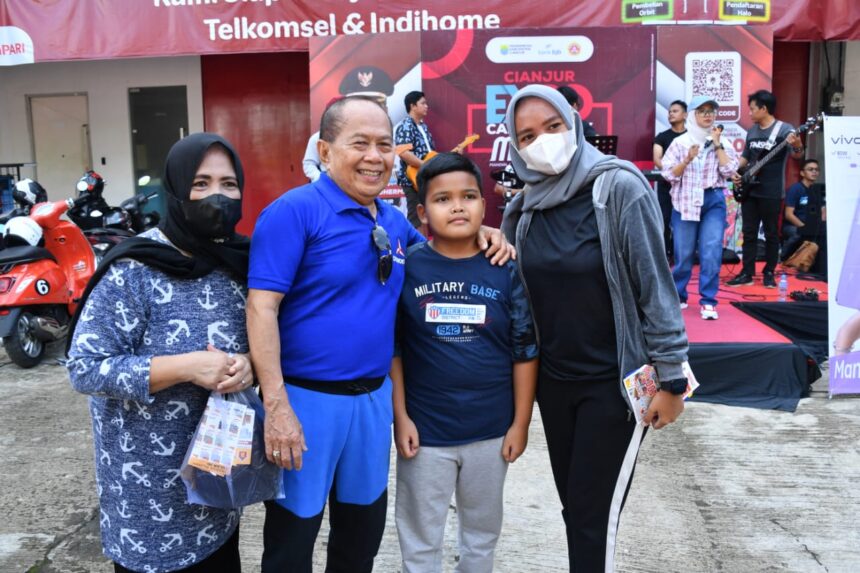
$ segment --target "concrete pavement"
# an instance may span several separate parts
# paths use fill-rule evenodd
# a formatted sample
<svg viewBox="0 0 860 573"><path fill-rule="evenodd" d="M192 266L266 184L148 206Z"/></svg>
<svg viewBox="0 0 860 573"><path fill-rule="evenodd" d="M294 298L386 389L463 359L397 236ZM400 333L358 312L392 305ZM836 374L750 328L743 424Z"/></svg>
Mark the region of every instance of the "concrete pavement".
<svg viewBox="0 0 860 573"><path fill-rule="evenodd" d="M618 539L617 566L619 572L806 572L853 573L860 570L860 438L860 399L828 399L822 380L794 414L691 403L680 421L668 429L650 433L644 442ZM100 551L89 416L85 398L71 389L64 369L50 359L34 370L19 370L0 352L0 503L5 513L0 528L0 572L57 573L106 573L112 570ZM508 471L505 524L496 559L498 573L566 571L566 543L537 410L527 451ZM242 521L241 546L245 572L259 571L263 511L259 506L247 509ZM399 572L399 552L390 502L388 524L375 571ZM456 512L452 507L446 538L445 571L453 571L456 549ZM324 525L316 551L317 570L323 571L326 532Z"/></svg>

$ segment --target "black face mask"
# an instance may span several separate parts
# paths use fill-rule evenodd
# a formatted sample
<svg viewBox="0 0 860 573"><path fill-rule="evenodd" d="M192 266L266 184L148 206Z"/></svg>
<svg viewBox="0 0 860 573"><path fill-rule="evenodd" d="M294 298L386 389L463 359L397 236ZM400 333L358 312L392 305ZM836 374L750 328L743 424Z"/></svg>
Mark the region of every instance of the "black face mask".
<svg viewBox="0 0 860 573"><path fill-rule="evenodd" d="M200 237L211 238L223 238L232 236L236 226L242 215L241 200L233 199L219 193L199 200L189 200L181 204L182 210L189 228L193 233Z"/></svg>

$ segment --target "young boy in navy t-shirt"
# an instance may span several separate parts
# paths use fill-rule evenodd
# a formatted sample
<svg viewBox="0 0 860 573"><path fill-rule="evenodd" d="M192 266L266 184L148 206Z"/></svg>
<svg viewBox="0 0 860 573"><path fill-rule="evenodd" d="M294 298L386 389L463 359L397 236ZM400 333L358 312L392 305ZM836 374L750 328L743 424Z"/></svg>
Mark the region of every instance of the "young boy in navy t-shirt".
<svg viewBox="0 0 860 573"><path fill-rule="evenodd" d="M477 247L477 236L484 214L480 172L472 161L458 154L442 153L425 164L418 173L419 217L430 229L433 240L413 246L408 252L405 279L398 309L398 339L401 352L392 362L395 443L399 454L397 464L396 520L405 573L441 571L443 534L452 493L456 493L460 534L459 571L492 571L495 546L501 529L504 480L508 464L516 460L526 447L536 386L538 350L528 300L515 263L493 267Z"/></svg>

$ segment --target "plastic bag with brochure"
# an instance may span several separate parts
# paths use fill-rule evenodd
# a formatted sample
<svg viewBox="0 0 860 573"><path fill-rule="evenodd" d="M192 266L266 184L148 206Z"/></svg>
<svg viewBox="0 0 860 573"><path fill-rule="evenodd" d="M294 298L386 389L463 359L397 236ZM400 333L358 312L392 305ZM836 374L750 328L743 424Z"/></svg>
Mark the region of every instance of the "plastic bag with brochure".
<svg viewBox="0 0 860 573"><path fill-rule="evenodd" d="M252 387L240 392L223 395L215 392L210 394L206 407L184 459L180 474L186 487L188 503L228 509L237 508L266 500L277 499L284 497L282 469L267 460L265 451L263 421L264 413L262 402Z"/></svg>

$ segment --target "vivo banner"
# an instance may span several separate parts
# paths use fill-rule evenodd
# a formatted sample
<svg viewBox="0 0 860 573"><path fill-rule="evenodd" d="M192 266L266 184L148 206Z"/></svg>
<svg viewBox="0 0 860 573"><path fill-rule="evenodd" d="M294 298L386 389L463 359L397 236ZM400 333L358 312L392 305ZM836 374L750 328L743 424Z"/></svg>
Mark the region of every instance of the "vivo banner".
<svg viewBox="0 0 860 573"><path fill-rule="evenodd" d="M836 297L829 296L829 338L830 344L829 383L831 396L841 394L860 394L860 295L860 117L826 117L824 123L827 199L827 218L829 283L831 296L835 286Z"/></svg>

